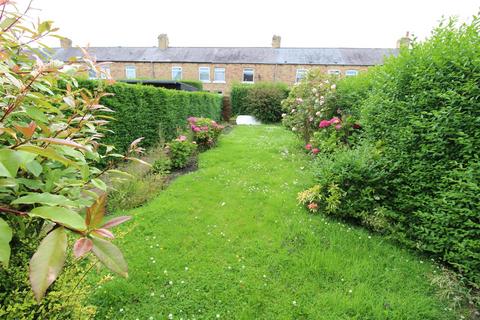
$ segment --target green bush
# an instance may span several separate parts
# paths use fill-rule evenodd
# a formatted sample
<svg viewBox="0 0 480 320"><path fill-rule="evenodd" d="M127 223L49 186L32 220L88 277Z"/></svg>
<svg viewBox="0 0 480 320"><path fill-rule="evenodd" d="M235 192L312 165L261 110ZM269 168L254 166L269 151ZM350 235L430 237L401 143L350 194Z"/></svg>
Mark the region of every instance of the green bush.
<svg viewBox="0 0 480 320"><path fill-rule="evenodd" d="M197 80L180 80L180 82L194 87L201 91L203 91L203 83L201 81Z"/></svg>
<svg viewBox="0 0 480 320"><path fill-rule="evenodd" d="M235 84L232 86L231 97L231 106L233 115L247 114L254 115L260 120L266 122L278 122L281 118L281 101L287 97L289 92L287 85L280 83L266 83L250 84Z"/></svg>
<svg viewBox="0 0 480 320"><path fill-rule="evenodd" d="M190 141L184 136L180 136L179 138L174 140L168 144L168 152L171 162L172 168L176 169L180 169L184 168L188 166L197 148L196 144Z"/></svg>
<svg viewBox="0 0 480 320"><path fill-rule="evenodd" d="M327 195L325 185L335 184L342 190L343 195L336 214L353 218L376 229L387 231L396 239L404 244L435 256L451 266L477 286L480 284L480 160L478 151L480 147L480 19L476 16L470 25L457 26L453 20L436 28L429 39L422 43L414 43L411 50L403 50L397 58L389 58L383 66L370 71L368 84L353 81L345 85L341 100L346 109L357 110L363 130L361 143L352 150L341 150L317 163L318 180L323 198ZM363 86L368 88L363 94L359 88ZM346 94L352 88L352 95Z"/></svg>
<svg viewBox="0 0 480 320"><path fill-rule="evenodd" d="M95 312L95 307L88 305L86 301L91 291L89 287L81 278L87 268L82 264L74 263L70 254L67 259L66 264L59 279L49 288L48 293L38 304L35 299L29 281L29 260L37 248L42 238L42 223L39 219L8 217L9 225L23 228L23 234L19 233L14 234L12 241L12 252L9 268L0 268L0 318L6 320L29 319L93 319Z"/></svg>
<svg viewBox="0 0 480 320"><path fill-rule="evenodd" d="M176 137L178 129L186 127L185 119L191 116L205 116L219 121L222 105L222 96L203 92L190 92L171 90L149 86L118 83L109 85L105 81L79 80L79 86L94 90L103 86L105 91L114 95L102 98L101 103L115 111L113 115L114 119L107 126L112 132L106 134L104 141L115 146L121 152L127 149L131 142L139 137L145 138L142 142L142 147L146 148L154 146L161 139L169 140Z"/></svg>
<svg viewBox="0 0 480 320"><path fill-rule="evenodd" d="M248 92L246 100L248 113L254 116L262 122L269 123L279 122L281 120L282 110L281 101L287 97L289 91L287 86L283 84L259 84L251 87Z"/></svg>

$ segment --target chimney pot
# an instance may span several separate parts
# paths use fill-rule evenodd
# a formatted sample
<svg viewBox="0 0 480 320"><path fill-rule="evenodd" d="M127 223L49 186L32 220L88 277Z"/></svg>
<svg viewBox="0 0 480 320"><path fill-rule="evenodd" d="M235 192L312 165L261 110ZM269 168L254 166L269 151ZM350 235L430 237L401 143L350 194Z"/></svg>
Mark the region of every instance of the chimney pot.
<svg viewBox="0 0 480 320"><path fill-rule="evenodd" d="M403 48L409 48L412 40L411 40L409 32L407 31L405 36L401 38L397 41L397 46L396 46L398 49Z"/></svg>
<svg viewBox="0 0 480 320"><path fill-rule="evenodd" d="M162 50L164 50L168 48L169 44L169 42L167 34L160 34L158 37L158 47Z"/></svg>
<svg viewBox="0 0 480 320"><path fill-rule="evenodd" d="M72 40L68 38L64 37L62 38L60 38L60 44L61 48L71 48L72 46Z"/></svg>
<svg viewBox="0 0 480 320"><path fill-rule="evenodd" d="M281 44L281 36L275 35L273 35L272 40L272 48L280 48Z"/></svg>

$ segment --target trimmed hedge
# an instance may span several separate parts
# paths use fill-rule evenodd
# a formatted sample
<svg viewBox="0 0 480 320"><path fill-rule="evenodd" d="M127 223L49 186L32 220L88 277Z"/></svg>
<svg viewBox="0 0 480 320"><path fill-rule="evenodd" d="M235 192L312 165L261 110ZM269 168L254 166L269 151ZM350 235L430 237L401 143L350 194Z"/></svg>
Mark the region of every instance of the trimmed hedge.
<svg viewBox="0 0 480 320"><path fill-rule="evenodd" d="M286 84L278 82L273 83L263 82L264 83L252 84L234 84L232 88L231 97L231 105L233 114L239 115L242 114L249 114L264 122L276 122L280 121L282 112L281 101L287 97L289 93L289 89Z"/></svg>
<svg viewBox="0 0 480 320"><path fill-rule="evenodd" d="M105 142L113 145L121 152L125 151L132 141L140 137L146 138L142 141L142 147L148 148L158 143L161 139L170 140L176 137L178 128L184 128L187 124L186 119L191 116L198 117L206 117L216 120L220 120L222 105L222 99L220 95L202 92L191 92L172 90L147 86L120 83L108 84L104 81L86 80L79 80L79 86L89 89L94 90L100 86L105 86L105 91L115 95L102 98L101 103L115 111L113 115L115 119L109 123L108 128L114 132L105 136Z"/></svg>
<svg viewBox="0 0 480 320"><path fill-rule="evenodd" d="M403 50L398 57L388 59L385 64L370 71L369 79L360 78L339 84L339 100L343 108L358 115L363 129L361 143L353 149L336 151L326 159L317 160L318 183L326 190L326 186L337 186L341 189L343 196L334 214L343 217L352 218L374 229L388 233L395 239L408 246L433 255L454 268L476 286L480 285L480 89L480 18L474 17L472 24L458 27L454 20L435 29L430 39L422 43L414 43L411 50Z"/></svg>

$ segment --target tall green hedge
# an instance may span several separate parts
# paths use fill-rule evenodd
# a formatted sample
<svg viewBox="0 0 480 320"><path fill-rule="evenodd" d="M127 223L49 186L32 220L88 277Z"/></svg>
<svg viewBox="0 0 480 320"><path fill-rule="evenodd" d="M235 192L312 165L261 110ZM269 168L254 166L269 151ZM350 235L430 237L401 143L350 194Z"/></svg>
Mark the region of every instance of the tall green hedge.
<svg viewBox="0 0 480 320"><path fill-rule="evenodd" d="M113 93L113 96L103 97L101 103L115 111L113 115L115 119L109 123L109 128L113 132L105 137L106 143L113 144L120 151L126 150L131 142L137 138L143 137L142 146L147 148L156 144L162 138L171 139L176 136L178 128L183 128L186 124L186 119L191 116L200 117L206 117L216 120L220 120L222 104L222 99L220 95L202 92L188 92L138 85L119 83L109 85L104 82L89 80L79 80L79 86L94 90L99 86L104 86L106 92Z"/></svg>
<svg viewBox="0 0 480 320"><path fill-rule="evenodd" d="M350 80L345 85L339 84L339 100L344 108L358 114L363 133L360 145L350 150L340 150L329 157L317 160L318 181L320 185L336 185L342 189L343 198L335 214L355 219L374 228L387 232L397 240L409 246L434 255L457 270L473 283L480 286L480 81L480 18L476 17L471 24L458 26L453 20L434 30L430 39L422 43L415 43L411 50L403 50L397 58L388 59L384 65L371 71L368 81L364 79Z"/></svg>
<svg viewBox="0 0 480 320"><path fill-rule="evenodd" d="M287 97L289 93L289 89L286 84L279 82L270 83L269 81L256 84L235 84L232 86L231 97L231 101L232 113L236 115L246 114L253 115L260 120L264 122L276 122L280 121L282 112L281 101Z"/></svg>

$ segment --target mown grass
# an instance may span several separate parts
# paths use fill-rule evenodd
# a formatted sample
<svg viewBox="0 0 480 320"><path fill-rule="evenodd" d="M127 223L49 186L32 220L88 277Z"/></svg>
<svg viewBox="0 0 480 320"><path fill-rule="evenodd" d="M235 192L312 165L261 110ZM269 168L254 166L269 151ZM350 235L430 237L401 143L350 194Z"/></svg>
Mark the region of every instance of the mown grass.
<svg viewBox="0 0 480 320"><path fill-rule="evenodd" d="M199 170L179 178L147 205L129 212L135 219L122 229L124 236L117 241L124 252L130 267L128 279L104 276L98 285L91 301L98 306L98 319L330 319L458 319L459 315L449 309L447 302L439 299L429 280L436 267L368 232L330 220L320 215L311 215L296 204L296 194L313 183L308 160L294 136L280 127L272 126L238 127L220 140L219 147L200 155ZM100 276L92 274L89 280L96 284Z"/></svg>

